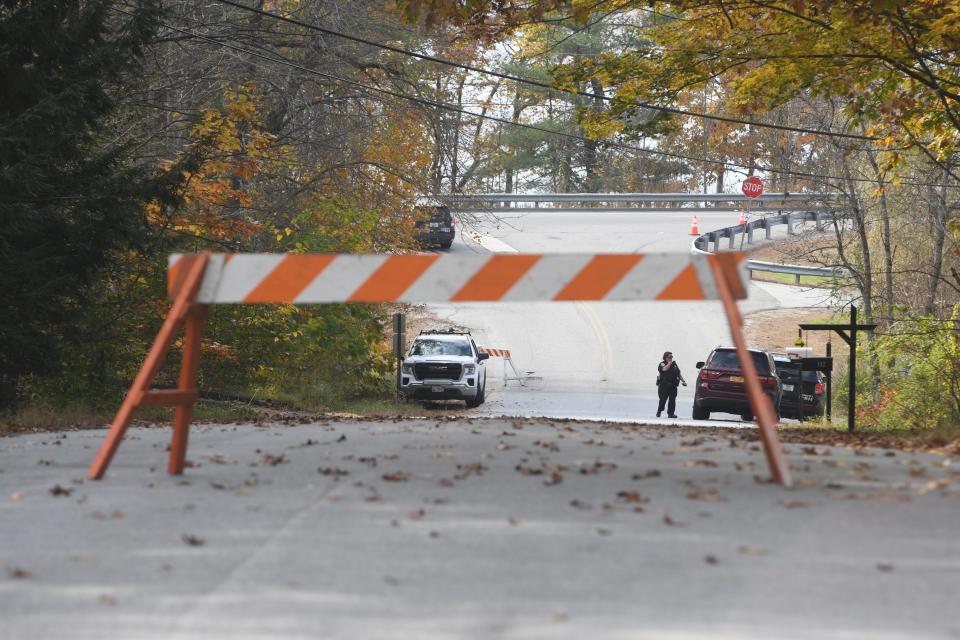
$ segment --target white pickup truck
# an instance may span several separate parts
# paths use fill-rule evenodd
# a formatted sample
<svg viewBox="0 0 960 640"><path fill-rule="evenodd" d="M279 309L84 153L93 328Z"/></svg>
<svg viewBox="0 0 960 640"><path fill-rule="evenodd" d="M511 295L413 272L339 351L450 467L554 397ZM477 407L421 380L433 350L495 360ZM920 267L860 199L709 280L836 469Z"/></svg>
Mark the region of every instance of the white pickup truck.
<svg viewBox="0 0 960 640"><path fill-rule="evenodd" d="M479 406L485 399L486 371L484 361L489 358L489 354L480 352L469 333L450 330L433 330L421 332L414 341L401 366L400 391L407 399L422 400L463 400L471 408Z"/></svg>

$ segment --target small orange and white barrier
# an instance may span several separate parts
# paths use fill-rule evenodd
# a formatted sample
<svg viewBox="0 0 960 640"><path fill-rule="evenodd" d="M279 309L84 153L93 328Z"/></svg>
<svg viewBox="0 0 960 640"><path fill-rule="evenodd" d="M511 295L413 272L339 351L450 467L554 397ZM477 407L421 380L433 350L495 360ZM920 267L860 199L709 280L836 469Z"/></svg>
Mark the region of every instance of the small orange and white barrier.
<svg viewBox="0 0 960 640"><path fill-rule="evenodd" d="M479 351L490 355L491 357L502 358L503 362L503 374L504 384L511 380L515 380L519 382L521 386L525 386L524 378L517 369L512 359L510 350L498 348L490 348L480 347ZM512 375L509 374L507 369L508 365L512 371Z"/></svg>

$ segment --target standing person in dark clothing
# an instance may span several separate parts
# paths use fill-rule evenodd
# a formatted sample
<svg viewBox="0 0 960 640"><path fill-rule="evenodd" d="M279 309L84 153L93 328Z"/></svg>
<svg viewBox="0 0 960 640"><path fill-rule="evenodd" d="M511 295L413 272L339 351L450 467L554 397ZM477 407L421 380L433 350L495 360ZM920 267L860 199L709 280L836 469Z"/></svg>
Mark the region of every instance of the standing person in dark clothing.
<svg viewBox="0 0 960 640"><path fill-rule="evenodd" d="M668 351L663 354L663 361L659 364L657 381L659 401L656 417L660 417L666 403L669 418L677 418L675 411L678 385L688 386L682 375L679 367L673 358L673 354Z"/></svg>

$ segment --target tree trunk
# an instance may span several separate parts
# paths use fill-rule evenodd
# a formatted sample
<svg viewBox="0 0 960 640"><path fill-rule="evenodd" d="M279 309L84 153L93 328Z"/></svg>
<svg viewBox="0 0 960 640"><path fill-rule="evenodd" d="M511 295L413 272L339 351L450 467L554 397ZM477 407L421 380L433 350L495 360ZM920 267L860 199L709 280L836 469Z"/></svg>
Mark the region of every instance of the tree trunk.
<svg viewBox="0 0 960 640"><path fill-rule="evenodd" d="M930 282L924 307L924 315L933 315L935 311L936 298L943 270L943 252L946 236L946 221L947 215L946 186L941 186L939 190L935 187L930 187L931 192L930 196L929 211L934 234L932 271L930 275ZM948 179L947 171L943 169L941 182L945 185Z"/></svg>
<svg viewBox="0 0 960 640"><path fill-rule="evenodd" d="M880 188L880 195L879 199L882 228L882 243L884 254L884 290L886 318L885 319L887 326L893 323L894 306L893 293L893 266L892 243L888 203L885 190L880 182L882 177L874 152L867 151L867 156Z"/></svg>

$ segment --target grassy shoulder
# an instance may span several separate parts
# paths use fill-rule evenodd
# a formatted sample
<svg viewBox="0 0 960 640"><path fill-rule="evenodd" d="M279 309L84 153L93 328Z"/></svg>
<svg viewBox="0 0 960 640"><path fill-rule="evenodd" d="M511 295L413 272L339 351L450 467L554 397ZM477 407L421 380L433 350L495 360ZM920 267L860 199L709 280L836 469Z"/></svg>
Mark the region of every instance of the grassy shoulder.
<svg viewBox="0 0 960 640"><path fill-rule="evenodd" d="M923 451L948 455L960 455L960 425L954 425L932 429L918 429L914 428L890 429L862 428L852 434L848 431L845 422L829 422L822 420L798 425L783 425L778 430L779 437L785 444L801 444L827 446L859 447L873 447L895 449L907 451Z"/></svg>

